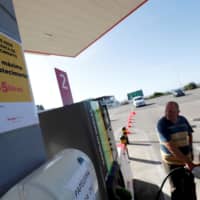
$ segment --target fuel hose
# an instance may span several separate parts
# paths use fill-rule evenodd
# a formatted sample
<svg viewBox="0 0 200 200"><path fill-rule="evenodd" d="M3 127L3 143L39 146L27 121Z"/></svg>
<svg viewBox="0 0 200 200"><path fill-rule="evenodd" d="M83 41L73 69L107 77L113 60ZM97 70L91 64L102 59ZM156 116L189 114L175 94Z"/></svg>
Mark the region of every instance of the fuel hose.
<svg viewBox="0 0 200 200"><path fill-rule="evenodd" d="M183 167L179 167L177 168L176 168L170 171L166 177L164 179L160 187L155 200L160 200L160 198L162 191L162 187L163 189L164 185L168 178L169 177L173 174L180 170L183 170L184 169L190 173L191 173L189 170Z"/></svg>

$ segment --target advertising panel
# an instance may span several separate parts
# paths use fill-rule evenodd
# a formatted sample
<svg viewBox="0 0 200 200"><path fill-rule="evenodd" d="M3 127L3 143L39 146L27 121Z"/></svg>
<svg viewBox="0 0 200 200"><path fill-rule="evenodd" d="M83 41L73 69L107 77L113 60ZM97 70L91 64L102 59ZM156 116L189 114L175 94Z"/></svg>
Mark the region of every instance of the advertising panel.
<svg viewBox="0 0 200 200"><path fill-rule="evenodd" d="M22 48L20 44L14 40L4 34L0 32L0 128L0 133L23 127L37 123L38 123L38 119L33 99L28 76L26 68L24 56Z"/></svg>

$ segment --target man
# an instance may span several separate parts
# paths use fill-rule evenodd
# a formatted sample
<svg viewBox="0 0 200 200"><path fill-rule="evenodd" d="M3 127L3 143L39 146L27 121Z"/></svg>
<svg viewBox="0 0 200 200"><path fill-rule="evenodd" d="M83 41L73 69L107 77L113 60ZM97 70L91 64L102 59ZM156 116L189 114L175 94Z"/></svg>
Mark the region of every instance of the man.
<svg viewBox="0 0 200 200"><path fill-rule="evenodd" d="M192 132L193 132L192 128L187 120L184 116L179 115L179 106L175 101L171 101L167 103L165 110L165 116L161 118L158 122L157 127L159 135L160 140L161 152L162 157L164 166L168 173L172 170L181 167L187 167L190 171L197 165L192 162L193 157L192 146ZM175 171L170 177L171 195L172 200L196 200L196 196L194 178L191 173L186 173L184 169Z"/></svg>

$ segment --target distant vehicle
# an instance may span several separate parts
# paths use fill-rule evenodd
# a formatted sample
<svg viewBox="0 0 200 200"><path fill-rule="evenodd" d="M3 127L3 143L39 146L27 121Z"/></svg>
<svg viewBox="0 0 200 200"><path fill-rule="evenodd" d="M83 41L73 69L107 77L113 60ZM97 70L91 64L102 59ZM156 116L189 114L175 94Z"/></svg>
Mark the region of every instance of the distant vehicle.
<svg viewBox="0 0 200 200"><path fill-rule="evenodd" d="M133 100L133 105L136 107L145 106L146 104L144 99L143 96L136 96L138 97L134 97Z"/></svg>
<svg viewBox="0 0 200 200"><path fill-rule="evenodd" d="M185 94L183 90L179 89L175 90L173 90L172 93L174 97L186 96L185 95Z"/></svg>
<svg viewBox="0 0 200 200"><path fill-rule="evenodd" d="M99 100L103 105L107 105L108 108L115 107L120 105L119 101L116 100L114 96L101 96L103 97L99 97L94 100Z"/></svg>

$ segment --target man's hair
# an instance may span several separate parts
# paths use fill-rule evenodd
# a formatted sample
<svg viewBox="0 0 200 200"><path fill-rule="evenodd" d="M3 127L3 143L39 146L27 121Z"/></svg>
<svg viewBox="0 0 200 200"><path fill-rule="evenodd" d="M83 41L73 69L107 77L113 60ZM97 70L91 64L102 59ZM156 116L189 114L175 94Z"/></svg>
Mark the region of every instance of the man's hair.
<svg viewBox="0 0 200 200"><path fill-rule="evenodd" d="M179 104L177 102L173 101L169 101L168 103L167 101L166 107L166 109L168 105L171 104L175 105L178 111L179 111Z"/></svg>

